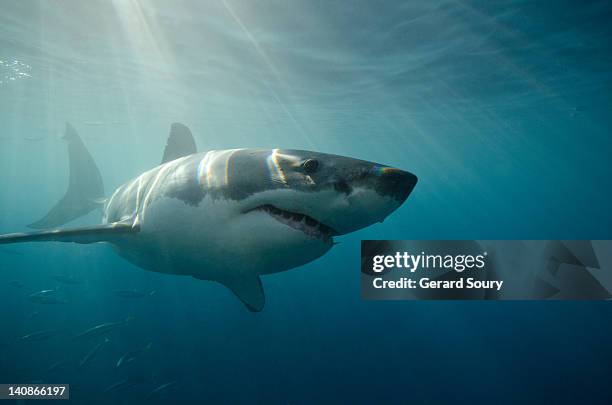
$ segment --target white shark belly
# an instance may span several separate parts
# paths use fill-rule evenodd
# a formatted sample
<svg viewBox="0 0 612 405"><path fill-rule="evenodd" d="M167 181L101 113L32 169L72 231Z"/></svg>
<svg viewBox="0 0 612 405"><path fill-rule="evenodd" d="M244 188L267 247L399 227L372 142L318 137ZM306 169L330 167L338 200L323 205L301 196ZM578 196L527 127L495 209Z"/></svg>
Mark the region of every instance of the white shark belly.
<svg viewBox="0 0 612 405"><path fill-rule="evenodd" d="M194 275L213 280L217 278L219 272L224 270L223 248L220 243L220 239L227 239L222 235L213 231L223 227L224 208L216 204L212 204L209 198L197 206L190 206L179 200L171 198L161 197L138 213L140 229L139 233L130 238L124 238L114 243L121 255L130 261L148 270L165 273L190 275Z"/></svg>
<svg viewBox="0 0 612 405"><path fill-rule="evenodd" d="M162 197L146 207L143 212L139 213L140 233L114 242L120 255L137 265L151 271L166 273L188 275L210 280L220 280L229 276L249 274L260 275L283 271L303 264L314 259L302 257L304 252L296 247L303 246L305 236L299 231L289 229L284 225L264 215L254 216L247 221L235 221L232 213L238 209L235 202L206 197L196 206L189 205L177 199ZM284 244L286 249L278 249L279 243ZM268 230L262 233L262 229Z"/></svg>

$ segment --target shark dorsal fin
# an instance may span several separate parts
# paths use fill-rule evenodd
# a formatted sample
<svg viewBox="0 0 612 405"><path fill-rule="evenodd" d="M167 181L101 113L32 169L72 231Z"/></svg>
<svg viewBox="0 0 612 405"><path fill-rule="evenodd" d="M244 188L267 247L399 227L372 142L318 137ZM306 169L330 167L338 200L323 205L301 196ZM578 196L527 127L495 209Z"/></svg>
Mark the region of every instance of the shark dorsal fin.
<svg viewBox="0 0 612 405"><path fill-rule="evenodd" d="M186 156L197 153L197 149L195 141L189 128L183 124L179 123L173 123L171 126L170 135L169 135L162 159L162 163L164 163Z"/></svg>

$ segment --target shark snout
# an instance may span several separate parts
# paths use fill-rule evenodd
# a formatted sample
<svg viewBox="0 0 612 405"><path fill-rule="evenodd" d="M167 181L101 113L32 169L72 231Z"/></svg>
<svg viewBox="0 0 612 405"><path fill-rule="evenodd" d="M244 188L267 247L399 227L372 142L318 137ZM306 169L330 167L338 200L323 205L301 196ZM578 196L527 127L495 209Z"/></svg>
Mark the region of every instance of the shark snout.
<svg viewBox="0 0 612 405"><path fill-rule="evenodd" d="M412 173L386 166L371 163L364 171L350 182L351 190L348 194L336 188L339 204L322 205L324 208L315 215L322 222L336 231L336 235L343 235L382 221L398 208L409 197L417 182L417 177Z"/></svg>
<svg viewBox="0 0 612 405"><path fill-rule="evenodd" d="M414 188L418 180L416 176L409 172L390 167L377 167L375 173L377 177L376 192L384 196L390 196L401 204L406 200Z"/></svg>

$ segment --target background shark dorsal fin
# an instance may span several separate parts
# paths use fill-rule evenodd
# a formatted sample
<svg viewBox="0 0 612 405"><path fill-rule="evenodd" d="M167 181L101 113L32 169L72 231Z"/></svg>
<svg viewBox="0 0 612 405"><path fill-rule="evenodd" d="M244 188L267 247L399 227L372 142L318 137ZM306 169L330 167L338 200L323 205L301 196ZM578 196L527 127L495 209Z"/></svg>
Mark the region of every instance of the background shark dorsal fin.
<svg viewBox="0 0 612 405"><path fill-rule="evenodd" d="M185 156L197 153L197 149L195 141L189 128L183 124L179 123L173 123L171 126L170 135L169 135L162 160L162 164Z"/></svg>
<svg viewBox="0 0 612 405"><path fill-rule="evenodd" d="M242 274L231 277L228 277L218 281L232 291L245 305L251 312L259 312L263 310L265 303L265 295L260 277L255 274Z"/></svg>
<svg viewBox="0 0 612 405"><path fill-rule="evenodd" d="M29 225L29 227L39 229L59 226L84 215L99 207L101 201L104 197L104 188L102 178L97 165L75 129L70 123L66 123L65 134L63 138L68 143L69 171L69 182L68 189L62 198L48 213L45 217Z"/></svg>

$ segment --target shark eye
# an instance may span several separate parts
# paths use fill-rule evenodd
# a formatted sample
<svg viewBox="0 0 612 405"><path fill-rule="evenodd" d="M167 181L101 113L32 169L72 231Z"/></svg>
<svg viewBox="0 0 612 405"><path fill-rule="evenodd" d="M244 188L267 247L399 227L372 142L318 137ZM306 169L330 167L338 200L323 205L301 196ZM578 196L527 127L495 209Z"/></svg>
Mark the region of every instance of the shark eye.
<svg viewBox="0 0 612 405"><path fill-rule="evenodd" d="M302 167L305 172L311 174L317 171L319 164L319 162L315 159L308 159L302 163Z"/></svg>

